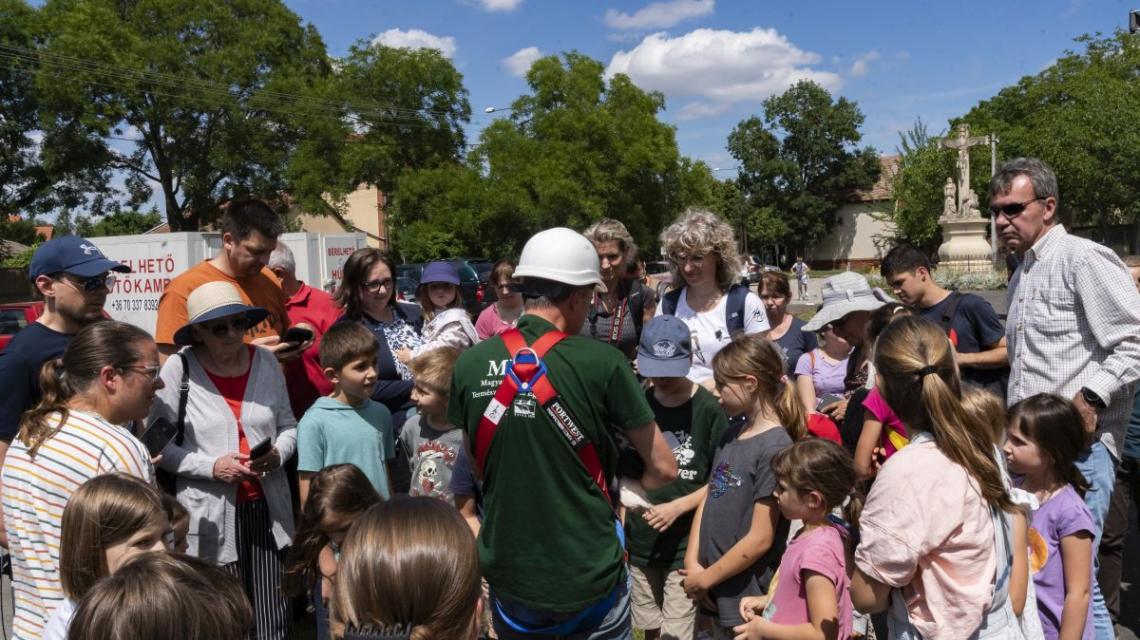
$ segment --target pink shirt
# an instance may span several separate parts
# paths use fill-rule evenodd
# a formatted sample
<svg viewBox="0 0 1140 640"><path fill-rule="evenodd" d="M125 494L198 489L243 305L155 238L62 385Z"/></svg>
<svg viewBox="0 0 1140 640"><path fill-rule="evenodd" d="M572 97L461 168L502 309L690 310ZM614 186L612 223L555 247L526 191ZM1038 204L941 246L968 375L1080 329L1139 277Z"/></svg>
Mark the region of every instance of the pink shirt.
<svg viewBox="0 0 1140 640"><path fill-rule="evenodd" d="M907 440L907 432L906 427L882 397L876 386L868 394L863 403L866 410L878 421L883 425L880 435L880 446L885 450L885 458L890 458L900 447L896 447L896 441L904 447ZM896 434L896 438L891 438L892 431Z"/></svg>
<svg viewBox="0 0 1140 640"><path fill-rule="evenodd" d="M996 563L993 528L988 507L977 485L964 469L947 458L926 433L919 436L889 459L876 476L860 520L861 541L855 553L855 565L872 579L902 590L910 620L923 637L955 640L969 638L979 627L991 602Z"/></svg>
<svg viewBox="0 0 1140 640"><path fill-rule="evenodd" d="M810 622L806 595L805 572L810 571L821 574L835 585L838 602L839 639L851 637L853 612L849 591L849 581L846 569L844 541L837 527L826 525L806 534L802 533L789 544L783 554L778 573L774 579L774 587L770 589L771 598L763 614L764 618L782 625L796 625Z"/></svg>
<svg viewBox="0 0 1140 640"><path fill-rule="evenodd" d="M478 317L475 324L475 330L477 335L480 340L484 340L501 334L514 327L515 323L504 322L499 316L497 303L493 303L482 311Z"/></svg>

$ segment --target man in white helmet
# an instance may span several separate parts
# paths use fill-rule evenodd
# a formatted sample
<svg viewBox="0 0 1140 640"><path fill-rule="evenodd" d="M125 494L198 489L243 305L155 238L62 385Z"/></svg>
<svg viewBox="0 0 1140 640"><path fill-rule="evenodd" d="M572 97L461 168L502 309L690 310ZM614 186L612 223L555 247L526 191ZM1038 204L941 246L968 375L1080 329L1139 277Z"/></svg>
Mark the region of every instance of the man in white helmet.
<svg viewBox="0 0 1140 640"><path fill-rule="evenodd" d="M605 343L576 335L586 318L595 290L604 291L593 244L572 229L555 228L538 233L527 242L514 275L519 281L527 307L515 330L480 343L464 352L455 366L449 409L450 422L464 429L473 466L483 474L485 516L477 544L483 571L490 585L493 623L500 638L576 637L594 639L631 638L628 572L625 567L624 547L606 479L614 477L618 456L614 435L621 430L645 463L642 486L654 490L672 481L677 473L675 458L659 430L637 380L622 353Z"/></svg>

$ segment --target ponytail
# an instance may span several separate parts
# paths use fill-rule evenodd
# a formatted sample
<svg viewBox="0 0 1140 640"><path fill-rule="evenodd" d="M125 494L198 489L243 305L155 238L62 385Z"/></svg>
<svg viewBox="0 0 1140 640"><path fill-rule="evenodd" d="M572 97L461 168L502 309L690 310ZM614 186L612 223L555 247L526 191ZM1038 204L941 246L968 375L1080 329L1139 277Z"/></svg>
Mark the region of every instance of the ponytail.
<svg viewBox="0 0 1140 640"><path fill-rule="evenodd" d="M807 417L795 383L786 376L784 358L779 348L770 340L758 335L743 335L735 338L714 356L712 366L717 380L741 380L751 376L757 380L757 395L761 402L772 409L794 442L807 436Z"/></svg>
<svg viewBox="0 0 1140 640"><path fill-rule="evenodd" d="M989 505L1010 513L1014 506L1008 495L996 457L995 441L989 429L971 419L962 406L960 378L949 340L939 327L928 321L917 317L903 317L891 322L879 337L874 348L875 366L883 382L881 390L885 399L909 430L931 432L940 451L953 462L961 466L975 480L983 497Z"/></svg>
<svg viewBox="0 0 1140 640"><path fill-rule="evenodd" d="M140 328L121 322L106 320L89 325L78 332L69 343L62 357L46 362L40 372L41 400L34 408L24 413L18 437L33 458L42 444L56 435L69 418L67 403L75 396L84 392L98 380L101 370L107 366L122 368L136 363L140 356L137 346L140 341L153 342L151 336Z"/></svg>
<svg viewBox="0 0 1140 640"><path fill-rule="evenodd" d="M785 428L793 442L800 441L809 435L807 428L807 415L796 385L785 376L783 386L775 403L775 411L781 424Z"/></svg>

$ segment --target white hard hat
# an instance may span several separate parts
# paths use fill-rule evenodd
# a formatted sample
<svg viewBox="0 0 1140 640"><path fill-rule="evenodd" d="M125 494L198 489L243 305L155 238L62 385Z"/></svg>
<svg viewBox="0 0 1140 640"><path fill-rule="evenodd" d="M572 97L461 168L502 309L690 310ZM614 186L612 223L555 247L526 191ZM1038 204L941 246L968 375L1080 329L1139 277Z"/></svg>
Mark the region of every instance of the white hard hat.
<svg viewBox="0 0 1140 640"><path fill-rule="evenodd" d="M539 278L570 285L594 285L599 292L605 292L606 288L601 279L599 269L599 260L593 243L578 232L568 228L556 227L539 232L528 240L522 251L518 265L514 271L514 278Z"/></svg>

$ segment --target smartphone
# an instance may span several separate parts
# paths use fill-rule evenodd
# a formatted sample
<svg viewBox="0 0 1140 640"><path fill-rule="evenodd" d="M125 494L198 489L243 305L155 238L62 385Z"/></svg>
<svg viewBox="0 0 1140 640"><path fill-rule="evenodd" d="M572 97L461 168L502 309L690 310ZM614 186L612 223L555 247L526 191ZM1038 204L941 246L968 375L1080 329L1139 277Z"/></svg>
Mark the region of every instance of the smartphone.
<svg viewBox="0 0 1140 640"><path fill-rule="evenodd" d="M835 394L824 394L817 402L817 411L821 411L825 408L842 400L843 400L843 396Z"/></svg>
<svg viewBox="0 0 1140 640"><path fill-rule="evenodd" d="M272 449L272 440L268 437L251 447L249 455L249 460L255 460L269 453Z"/></svg>
<svg viewBox="0 0 1140 640"><path fill-rule="evenodd" d="M313 332L307 329L299 327L290 327L281 338L281 342L299 345L312 339L314 335Z"/></svg>
<svg viewBox="0 0 1140 640"><path fill-rule="evenodd" d="M159 455L167 445L173 440L177 433L177 426L165 418L160 417L151 423L140 439L152 457Z"/></svg>

